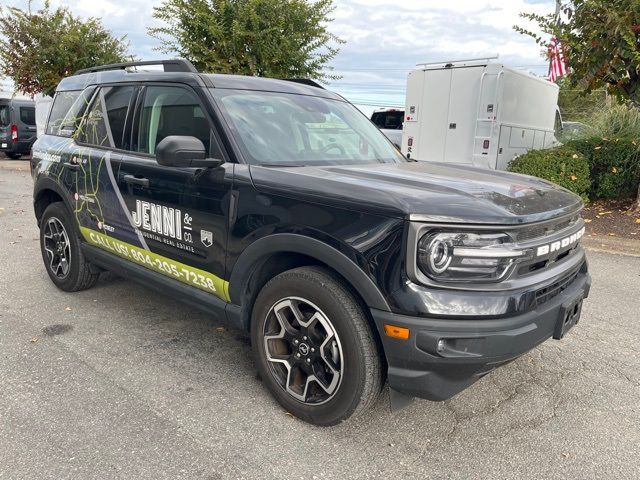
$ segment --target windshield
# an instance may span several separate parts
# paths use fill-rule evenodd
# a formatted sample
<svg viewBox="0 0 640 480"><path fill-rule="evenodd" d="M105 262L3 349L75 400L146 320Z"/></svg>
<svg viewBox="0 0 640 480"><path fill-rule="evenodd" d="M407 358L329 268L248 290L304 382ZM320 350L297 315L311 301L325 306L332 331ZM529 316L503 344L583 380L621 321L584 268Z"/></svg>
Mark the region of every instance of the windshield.
<svg viewBox="0 0 640 480"><path fill-rule="evenodd" d="M403 157L374 125L354 107L346 102L304 95L269 92L212 89L212 93L229 124L249 163L267 166L335 165L377 163L394 163L406 161Z"/></svg>

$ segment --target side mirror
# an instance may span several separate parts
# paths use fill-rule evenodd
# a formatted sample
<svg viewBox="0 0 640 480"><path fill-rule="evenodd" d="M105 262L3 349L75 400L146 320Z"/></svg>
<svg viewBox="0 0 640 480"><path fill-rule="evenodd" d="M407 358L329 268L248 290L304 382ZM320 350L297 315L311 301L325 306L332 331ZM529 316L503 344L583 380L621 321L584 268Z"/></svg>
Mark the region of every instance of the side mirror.
<svg viewBox="0 0 640 480"><path fill-rule="evenodd" d="M211 168L220 166L224 161L220 159L206 158L206 152L202 141L195 137L191 136L168 136L159 142L156 148L156 159L157 163L164 166L179 167L192 167Z"/></svg>

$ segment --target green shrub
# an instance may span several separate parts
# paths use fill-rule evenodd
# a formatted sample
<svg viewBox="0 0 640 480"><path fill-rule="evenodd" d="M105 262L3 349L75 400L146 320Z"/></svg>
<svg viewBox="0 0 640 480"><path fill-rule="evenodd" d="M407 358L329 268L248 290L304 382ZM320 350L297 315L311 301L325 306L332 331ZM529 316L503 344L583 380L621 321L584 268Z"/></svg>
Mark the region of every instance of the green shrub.
<svg viewBox="0 0 640 480"><path fill-rule="evenodd" d="M589 193L591 184L589 176L589 165L586 157L577 150L564 146L552 149L542 150L533 150L514 159L509 165L508 171L530 175L542 178L557 184L581 196L585 202L589 200Z"/></svg>
<svg viewBox="0 0 640 480"><path fill-rule="evenodd" d="M640 138L622 138L592 137L584 139L569 141L566 146L579 152L587 158L590 170L591 188L590 195L591 199L602 198L627 198L636 194L640 180Z"/></svg>
<svg viewBox="0 0 640 480"><path fill-rule="evenodd" d="M601 110L588 120L589 127L586 133L586 136L610 138L640 138L640 109L629 105L614 104Z"/></svg>

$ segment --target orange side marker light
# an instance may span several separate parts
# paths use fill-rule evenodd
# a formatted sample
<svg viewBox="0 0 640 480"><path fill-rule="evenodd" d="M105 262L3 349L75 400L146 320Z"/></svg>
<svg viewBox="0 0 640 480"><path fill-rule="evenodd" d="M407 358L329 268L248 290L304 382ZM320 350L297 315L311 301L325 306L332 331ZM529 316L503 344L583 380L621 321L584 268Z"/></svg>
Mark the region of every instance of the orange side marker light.
<svg viewBox="0 0 640 480"><path fill-rule="evenodd" d="M404 340L408 340L410 336L410 330L407 328L395 326L394 325L384 324L384 330L386 335L390 337Z"/></svg>

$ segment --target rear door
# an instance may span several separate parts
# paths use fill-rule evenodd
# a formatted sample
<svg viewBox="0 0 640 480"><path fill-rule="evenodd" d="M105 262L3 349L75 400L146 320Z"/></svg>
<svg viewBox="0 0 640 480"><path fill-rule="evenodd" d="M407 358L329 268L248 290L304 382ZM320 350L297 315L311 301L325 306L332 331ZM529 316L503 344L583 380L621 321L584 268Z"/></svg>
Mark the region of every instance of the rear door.
<svg viewBox="0 0 640 480"><path fill-rule="evenodd" d="M0 100L0 148L4 149L8 148L11 141L10 124L10 106L8 102Z"/></svg>
<svg viewBox="0 0 640 480"><path fill-rule="evenodd" d="M32 145L36 139L37 133L35 115L35 106L17 104L15 108L16 122L18 129L18 151L28 153Z"/></svg>
<svg viewBox="0 0 640 480"><path fill-rule="evenodd" d="M124 146L124 134L138 87L130 85L97 87L76 133L77 146L65 167L75 172L75 212L83 237L92 244L118 254L114 246L117 241L140 243L131 225L130 217L116 184L117 173Z"/></svg>
<svg viewBox="0 0 640 480"><path fill-rule="evenodd" d="M202 141L211 158L225 158L217 135L212 127L211 114L207 109L203 92L198 92L185 85L160 84L147 86L140 92L131 129L131 147L121 156L117 179L117 185L145 254L135 261L157 272L227 300L227 288L224 280L225 270L227 231L227 216L233 177L233 164L227 162L215 169L165 167L158 164L155 158L156 145L168 135L194 136Z"/></svg>
<svg viewBox="0 0 640 480"><path fill-rule="evenodd" d="M411 157L420 160L443 162L445 157L446 140L449 128L448 117L452 73L450 68L441 70L428 70L424 72L424 82L421 103L417 108L418 123L419 127L413 140L417 152ZM405 126L410 124L406 121Z"/></svg>

